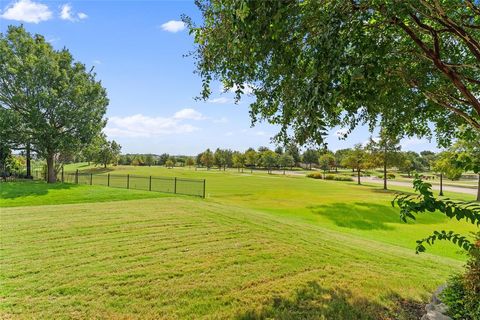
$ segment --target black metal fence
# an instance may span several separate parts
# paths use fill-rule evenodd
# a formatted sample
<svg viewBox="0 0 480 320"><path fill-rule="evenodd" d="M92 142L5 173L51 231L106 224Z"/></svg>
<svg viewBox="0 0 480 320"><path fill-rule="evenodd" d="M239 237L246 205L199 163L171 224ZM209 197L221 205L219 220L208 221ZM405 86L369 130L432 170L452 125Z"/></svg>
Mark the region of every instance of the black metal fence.
<svg viewBox="0 0 480 320"><path fill-rule="evenodd" d="M206 179L190 179L171 177L139 176L137 175L98 174L77 172L73 173L62 172L58 174L57 180L66 183L80 184L87 185L98 185L112 187L169 193L195 196L205 198ZM40 179L45 178L40 174L36 173L36 177Z"/></svg>

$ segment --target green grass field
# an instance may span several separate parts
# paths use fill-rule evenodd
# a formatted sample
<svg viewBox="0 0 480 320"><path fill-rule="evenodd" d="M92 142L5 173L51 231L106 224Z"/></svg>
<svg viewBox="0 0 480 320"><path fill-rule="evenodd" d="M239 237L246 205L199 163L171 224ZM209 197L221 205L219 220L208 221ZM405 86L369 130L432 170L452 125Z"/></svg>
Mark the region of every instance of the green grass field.
<svg viewBox="0 0 480 320"><path fill-rule="evenodd" d="M219 318L232 319L416 319L418 309L436 287L462 266L464 257L451 244L439 244L421 256L414 253L414 241L440 228L466 232L476 229L435 214L422 215L416 223L405 224L399 221L398 210L389 204L394 194L382 191L378 186L358 186L353 183L307 179L303 177L185 169L168 169L156 167L117 167L106 170L94 169L98 173L126 173L143 175L207 178L207 199L104 187L35 183L0 184L1 240L0 302L1 318L65 318L178 319ZM81 164L67 168L89 171L93 168ZM472 200L468 195L454 195Z"/></svg>

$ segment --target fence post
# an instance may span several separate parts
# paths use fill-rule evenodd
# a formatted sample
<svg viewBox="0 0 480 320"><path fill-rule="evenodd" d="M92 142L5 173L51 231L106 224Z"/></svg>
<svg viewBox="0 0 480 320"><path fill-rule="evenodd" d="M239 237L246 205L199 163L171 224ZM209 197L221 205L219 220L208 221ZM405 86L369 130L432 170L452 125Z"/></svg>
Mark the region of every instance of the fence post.
<svg viewBox="0 0 480 320"><path fill-rule="evenodd" d="M175 176L174 181L174 192L176 195L177 183L177 179Z"/></svg>
<svg viewBox="0 0 480 320"><path fill-rule="evenodd" d="M108 173L107 176L107 185L109 188L110 184L110 173Z"/></svg>
<svg viewBox="0 0 480 320"><path fill-rule="evenodd" d="M64 166L62 165L61 180L63 184L64 182Z"/></svg>
<svg viewBox="0 0 480 320"><path fill-rule="evenodd" d="M78 170L77 168L75 175L75 183L78 184Z"/></svg>
<svg viewBox="0 0 480 320"><path fill-rule="evenodd" d="M205 198L206 190L206 179L203 179L203 198Z"/></svg>
<svg viewBox="0 0 480 320"><path fill-rule="evenodd" d="M127 189L129 189L129 174L127 174Z"/></svg>
<svg viewBox="0 0 480 320"><path fill-rule="evenodd" d="M151 191L152 181L152 176L150 176L149 179L149 191Z"/></svg>
<svg viewBox="0 0 480 320"><path fill-rule="evenodd" d="M93 175L93 173L91 173L90 176L90 185L92 185Z"/></svg>

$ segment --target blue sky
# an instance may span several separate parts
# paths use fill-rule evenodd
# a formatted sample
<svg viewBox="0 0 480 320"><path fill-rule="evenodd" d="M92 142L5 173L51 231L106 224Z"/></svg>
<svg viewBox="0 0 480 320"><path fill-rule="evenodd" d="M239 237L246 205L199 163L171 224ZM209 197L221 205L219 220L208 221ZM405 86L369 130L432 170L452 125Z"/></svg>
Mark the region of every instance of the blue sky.
<svg viewBox="0 0 480 320"><path fill-rule="evenodd" d="M201 88L200 78L194 74L194 60L183 56L193 49L193 39L180 21L181 14L187 14L199 22L200 16L192 1L46 1L28 0L12 1L0 0L0 32L4 32L10 24L16 25L23 24L29 32L42 34L56 48L67 47L77 60L94 67L98 78L107 90L110 101L107 113L109 121L105 131L109 138L118 141L122 146L122 152L147 153L196 154L207 148L217 147L244 150L250 147L271 146L270 139L278 130L269 124L260 124L251 129L247 103L254 97L247 97L237 105L233 104L232 93L223 93L220 84L214 85L212 98L208 102L194 101ZM352 146L367 140L370 134L366 128L359 127L345 140L339 140L335 133L341 128L333 128L327 139L330 149L335 150ZM437 150L434 142L414 138L402 140L403 150Z"/></svg>

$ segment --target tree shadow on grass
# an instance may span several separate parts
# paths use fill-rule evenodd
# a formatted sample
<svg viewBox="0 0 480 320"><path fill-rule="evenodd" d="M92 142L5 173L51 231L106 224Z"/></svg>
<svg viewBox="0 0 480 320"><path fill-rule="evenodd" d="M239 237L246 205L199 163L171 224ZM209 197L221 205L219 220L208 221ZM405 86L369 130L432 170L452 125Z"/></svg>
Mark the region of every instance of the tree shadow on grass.
<svg viewBox="0 0 480 320"><path fill-rule="evenodd" d="M28 196L38 196L47 194L51 190L67 189L76 188L78 185L70 184L59 183L53 184L48 184L42 181L24 181L22 182L9 182L0 184L0 199L11 199Z"/></svg>
<svg viewBox="0 0 480 320"><path fill-rule="evenodd" d="M363 230L391 230L395 228L391 224L405 224L400 220L399 209L388 205L382 205L371 203L365 203L357 202L352 204L340 203L336 203L325 205L310 206L308 207L313 213L321 215L328 218L338 226L348 228ZM445 217L433 213L425 213L420 216L415 223L420 224L432 224L444 221Z"/></svg>
<svg viewBox="0 0 480 320"><path fill-rule="evenodd" d="M423 310L423 305L421 301L410 300L401 298L398 294L389 294L386 300L390 300L395 307L391 311L381 304L362 298L357 298L352 295L350 291L338 288L333 290L323 288L316 282L312 281L303 287L297 290L293 298L273 297L270 302L259 310L251 310L236 316L237 320L281 319L340 319L344 320L349 319L355 320L366 319L380 319L384 320L391 319L413 320L421 317Z"/></svg>

